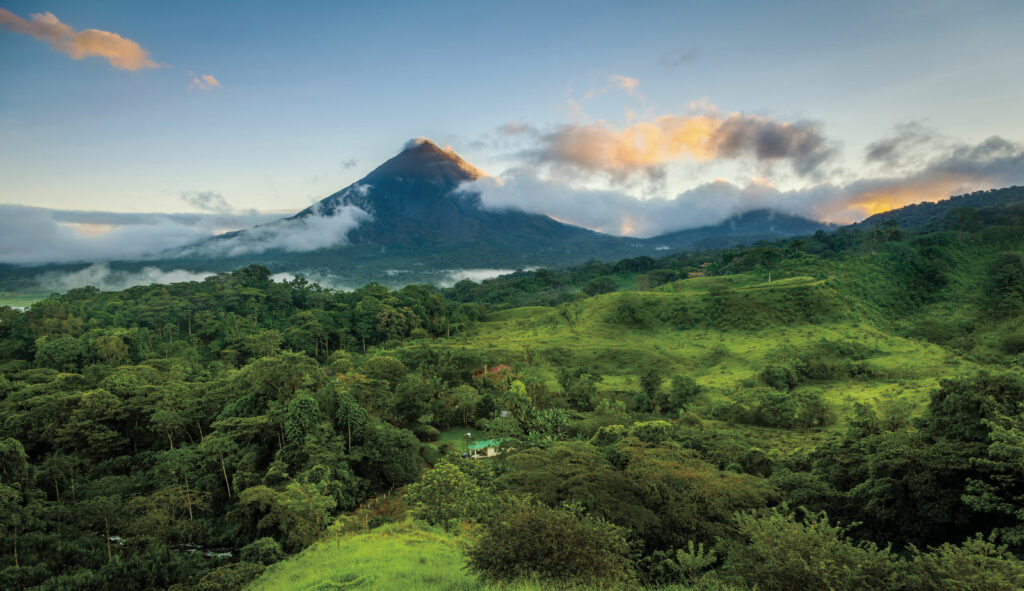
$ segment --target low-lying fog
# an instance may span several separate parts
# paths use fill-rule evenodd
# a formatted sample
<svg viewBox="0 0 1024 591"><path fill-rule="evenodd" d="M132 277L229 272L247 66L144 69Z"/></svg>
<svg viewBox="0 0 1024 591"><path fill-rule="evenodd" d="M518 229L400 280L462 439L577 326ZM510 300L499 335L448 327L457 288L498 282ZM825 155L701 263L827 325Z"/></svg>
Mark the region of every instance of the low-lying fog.
<svg viewBox="0 0 1024 591"><path fill-rule="evenodd" d="M154 266L148 266L136 271L114 269L104 263L97 263L79 270L70 272L46 272L36 278L41 290L53 292L64 292L72 289L90 286L106 291L123 290L136 285L165 284L203 280L217 273L212 271L190 271L182 269L164 270ZM388 269L383 276L378 278L376 282L395 288L410 284L427 283L442 287L450 287L463 280L467 279L477 283L503 275L514 273L516 269L471 268L467 269L428 270ZM301 275L309 281L328 288L349 291L373 279L369 279L310 271L294 272L284 272L273 274L270 278L275 281L290 281ZM537 267L526 267L527 272Z"/></svg>

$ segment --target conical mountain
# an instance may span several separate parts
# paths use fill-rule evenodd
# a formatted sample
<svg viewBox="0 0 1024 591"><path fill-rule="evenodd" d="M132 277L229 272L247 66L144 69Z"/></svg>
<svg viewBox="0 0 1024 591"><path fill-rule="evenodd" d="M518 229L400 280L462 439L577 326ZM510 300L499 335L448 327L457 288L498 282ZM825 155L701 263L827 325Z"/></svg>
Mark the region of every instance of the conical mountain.
<svg viewBox="0 0 1024 591"><path fill-rule="evenodd" d="M560 223L546 216L515 211L492 211L481 208L478 194L459 189L464 183L486 176L483 172L465 161L449 149L442 149L426 138L407 142L405 149L358 181L298 213L294 218L334 215L345 206L357 206L372 217L347 234L350 244L445 246L470 244L484 239L489 245L533 239L542 241L537 246L545 248L562 239L587 236L602 242L616 239L581 228Z"/></svg>

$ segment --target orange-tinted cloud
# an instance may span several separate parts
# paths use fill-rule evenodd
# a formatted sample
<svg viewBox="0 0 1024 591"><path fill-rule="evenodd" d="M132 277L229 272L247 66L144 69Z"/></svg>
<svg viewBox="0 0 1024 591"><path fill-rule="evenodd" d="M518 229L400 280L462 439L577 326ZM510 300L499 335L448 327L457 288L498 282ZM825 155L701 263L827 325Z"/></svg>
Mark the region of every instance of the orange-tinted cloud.
<svg viewBox="0 0 1024 591"><path fill-rule="evenodd" d="M638 87L639 82L638 79L618 74L614 74L608 77L614 84L625 91L629 94L634 94Z"/></svg>
<svg viewBox="0 0 1024 591"><path fill-rule="evenodd" d="M712 108L703 113L692 115L665 115L619 128L605 122L564 125L547 134L538 134L539 146L524 153L535 163L573 168L586 172L601 172L609 174L614 180L622 180L638 172L649 173L668 163L685 159L701 161L749 157L767 163L784 160L790 162L798 174L811 175L834 154L834 147L823 135L818 124L806 121L788 122L739 113L721 116Z"/></svg>
<svg viewBox="0 0 1024 591"><path fill-rule="evenodd" d="M200 75L196 75L189 71L190 79L189 89L195 88L202 90L210 90L221 87L221 85L217 79L213 76L208 74Z"/></svg>
<svg viewBox="0 0 1024 591"><path fill-rule="evenodd" d="M953 195L979 190L1024 184L1024 144L994 136L975 144L958 143L933 156L917 169L906 174L862 178L845 183L821 182L790 190L779 189L766 180L756 178L742 184L719 180L696 186L672 197L641 198L616 189L601 190L575 186L563 178L545 178L542 167L530 165L512 169L497 177L482 178L466 185L465 189L479 192L482 205L491 209L515 209L546 214L557 219L603 232L648 237L672 231L721 222L729 216L756 209L768 209L843 224L859 221L873 214L915 203L941 200Z"/></svg>
<svg viewBox="0 0 1024 591"><path fill-rule="evenodd" d="M27 20L5 9L0 8L0 25L14 32L28 35L38 40L49 42L51 47L77 60L87 57L96 56L104 58L115 68L133 71L148 68L160 67L150 59L149 53L136 42L111 32L94 29L76 31L49 12L38 13L30 15L31 20Z"/></svg>

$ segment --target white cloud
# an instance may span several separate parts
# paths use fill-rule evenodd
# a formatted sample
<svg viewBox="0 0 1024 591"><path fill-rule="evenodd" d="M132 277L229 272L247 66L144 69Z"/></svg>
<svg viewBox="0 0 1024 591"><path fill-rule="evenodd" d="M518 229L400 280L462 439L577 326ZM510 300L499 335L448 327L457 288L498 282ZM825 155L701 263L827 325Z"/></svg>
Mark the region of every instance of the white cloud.
<svg viewBox="0 0 1024 591"><path fill-rule="evenodd" d="M667 232L717 223L732 215L752 210L765 208L824 221L851 223L878 212L922 201L935 201L957 194L1024 183L1024 146L995 136L976 144L957 144L944 153L935 155L922 166L908 174L858 179L844 184L823 182L798 189L782 191L763 180L753 180L742 186L722 180L702 184L670 198L642 199L623 191L582 188L562 180L543 177L536 166L514 168L497 177L486 177L464 185L462 189L479 192L483 206L492 209L515 209L546 214L558 220L610 234L648 237Z"/></svg>
<svg viewBox="0 0 1024 591"><path fill-rule="evenodd" d="M353 229L371 217L368 213L356 206L348 205L338 208L332 216L309 215L301 217L294 217L261 225L226 236L215 238L184 250L188 253L210 256L232 256L262 252L270 250L282 250L292 252L310 251L346 243L348 234Z"/></svg>
<svg viewBox="0 0 1024 591"><path fill-rule="evenodd" d="M233 230L267 222L280 217L281 213L261 213L257 212L180 214L130 213L65 210L55 210L17 205L0 204L0 263L37 264L52 262L84 262L126 259L145 259L170 248L178 248L206 238L225 229Z"/></svg>
<svg viewBox="0 0 1024 591"><path fill-rule="evenodd" d="M138 271L113 270L106 264L94 264L77 271L64 273L60 272L49 272L41 274L36 280L41 287L48 290L61 292L76 288L91 286L108 291L115 291L138 285L165 284L195 281L200 281L216 273L210 272L193 272L181 269L164 271L156 267L145 267Z"/></svg>

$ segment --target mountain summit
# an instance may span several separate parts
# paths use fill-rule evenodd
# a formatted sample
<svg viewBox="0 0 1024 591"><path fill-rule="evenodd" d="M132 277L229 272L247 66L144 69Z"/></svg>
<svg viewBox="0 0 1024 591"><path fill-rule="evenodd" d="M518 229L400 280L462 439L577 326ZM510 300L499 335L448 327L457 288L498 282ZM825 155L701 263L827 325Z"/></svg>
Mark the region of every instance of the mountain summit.
<svg viewBox="0 0 1024 591"><path fill-rule="evenodd" d="M482 209L478 193L460 190L461 184L481 178L485 173L467 162L450 149L442 149L429 140L422 138L409 141L400 153L382 164L358 181L298 213L292 219L335 215L347 206L356 206L372 217L348 233L348 241L353 244L402 245L425 247L464 245L484 240L491 244L530 240L542 245L551 241L588 235L602 242L610 237L558 222L546 216L516 211L492 211Z"/></svg>
<svg viewBox="0 0 1024 591"><path fill-rule="evenodd" d="M357 182L331 195L293 216L298 218L314 215L326 216L333 215L344 205L355 205L374 216L415 215L423 212L414 211L417 203L436 202L437 198L453 191L462 183L482 177L484 173L461 158L451 149L442 149L428 139L420 138L408 141L400 153L379 166Z"/></svg>

